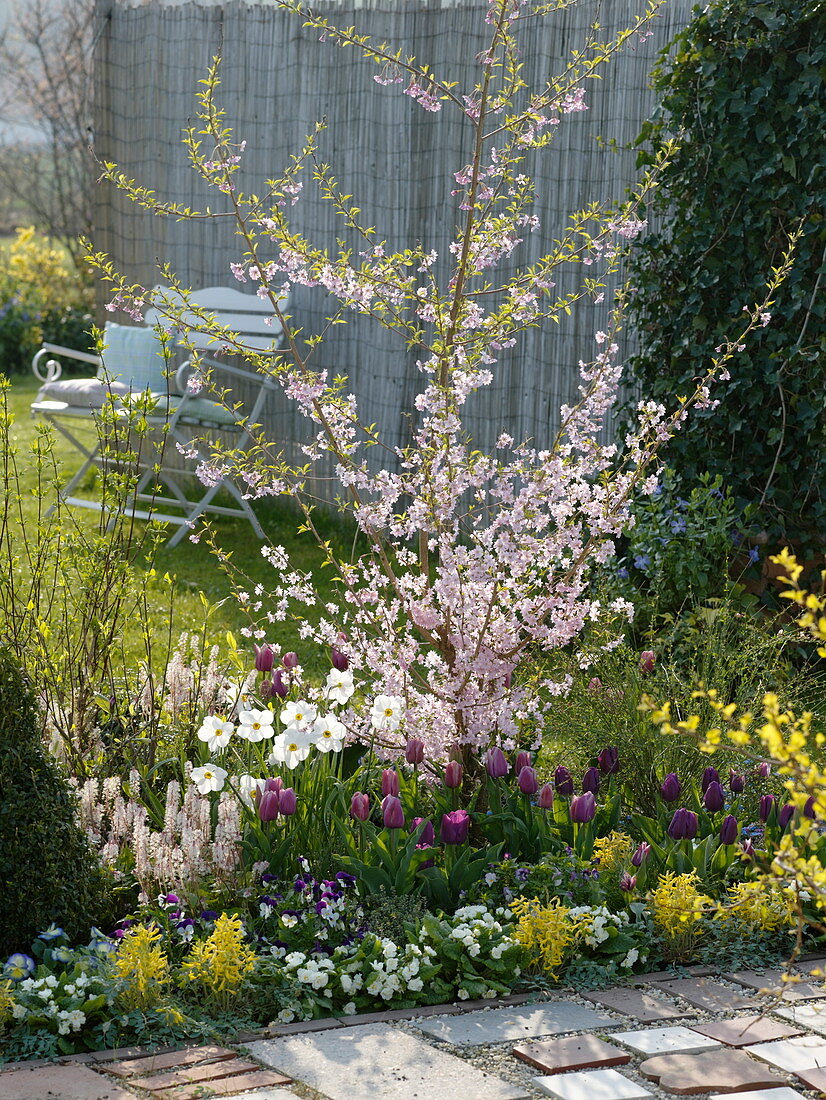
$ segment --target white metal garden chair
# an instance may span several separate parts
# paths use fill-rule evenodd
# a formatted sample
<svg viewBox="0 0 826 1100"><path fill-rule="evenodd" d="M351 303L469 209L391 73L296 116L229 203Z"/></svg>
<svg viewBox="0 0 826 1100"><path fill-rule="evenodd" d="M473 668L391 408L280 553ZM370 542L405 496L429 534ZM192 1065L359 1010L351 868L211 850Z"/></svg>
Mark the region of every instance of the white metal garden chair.
<svg viewBox="0 0 826 1100"><path fill-rule="evenodd" d="M225 478L206 488L193 474L202 457L199 441L207 431L231 435L233 450L244 451L254 442L253 426L258 424L268 398L279 386L270 376L214 358L224 341L212 335L199 312L204 311L219 324L232 331L241 346L266 356L276 353L283 332L268 302L234 289L212 287L190 293L186 298L171 287L157 287L153 292L154 305L146 314L143 326L129 326L107 323L104 332L104 353L98 356L47 343L35 355L32 366L36 376L43 384L30 410L50 422L80 454L83 461L59 495L65 505L101 510L105 507L100 501L73 495L91 467L102 464L101 409L114 401L116 417L129 418L125 403L147 393L152 395L146 418L152 428L164 433L160 462L145 462L132 495L128 515L179 526L169 543L176 545L204 512L247 519L260 539L265 535L251 506L231 479ZM188 348L196 352L203 370L244 380L251 399L239 407L235 398L214 402L188 384L194 369L191 355L171 371L156 326L173 332L170 342L178 361ZM62 365L57 357L74 359L98 367L94 378L62 379ZM188 455L190 464L182 467L163 460L174 452ZM221 490L235 500L231 506L215 502ZM162 496L153 487L159 480L170 495ZM177 312L178 322L169 320Z"/></svg>

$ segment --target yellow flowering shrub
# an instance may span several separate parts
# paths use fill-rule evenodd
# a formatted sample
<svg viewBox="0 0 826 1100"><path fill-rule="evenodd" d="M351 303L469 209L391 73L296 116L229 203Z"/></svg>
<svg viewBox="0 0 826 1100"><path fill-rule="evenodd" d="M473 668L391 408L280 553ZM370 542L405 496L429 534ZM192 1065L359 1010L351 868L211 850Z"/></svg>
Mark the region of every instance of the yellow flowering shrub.
<svg viewBox="0 0 826 1100"><path fill-rule="evenodd" d="M628 863L636 845L629 835L617 831L613 831L605 837L596 839L593 846L593 858L599 861L600 874L608 879L617 878Z"/></svg>
<svg viewBox="0 0 826 1100"><path fill-rule="evenodd" d="M9 249L5 278L23 307L35 312L72 305L81 305L82 292L77 275L65 253L51 245L30 226L16 229L16 236Z"/></svg>
<svg viewBox="0 0 826 1100"><path fill-rule="evenodd" d="M715 920L726 922L735 919L765 931L775 931L785 928L792 928L797 924L796 900L792 892L769 876L764 875L759 878L730 886L724 903L717 907L713 915Z"/></svg>
<svg viewBox="0 0 826 1100"><path fill-rule="evenodd" d="M13 987L11 983L7 982L0 982L0 1031L2 1031L11 1016L13 1003L12 990Z"/></svg>
<svg viewBox="0 0 826 1100"><path fill-rule="evenodd" d="M555 899L548 904L543 904L537 899L518 898L510 903L511 910L518 919L514 937L535 960L542 969L556 979L558 969L570 954L570 949L575 945L580 929L580 922L569 918L569 909Z"/></svg>
<svg viewBox="0 0 826 1100"><path fill-rule="evenodd" d="M256 963L255 953L246 945L243 925L239 916L223 913L216 920L214 930L208 938L195 944L189 956L182 964L185 980L200 983L213 1001L226 1008L237 995L247 975L251 973Z"/></svg>
<svg viewBox="0 0 826 1100"><path fill-rule="evenodd" d="M129 929L121 942L114 964L114 969L121 983L119 999L127 1009L147 1010L158 1005L164 994L164 988L169 980L169 962L160 943L161 931L155 926L136 925Z"/></svg>

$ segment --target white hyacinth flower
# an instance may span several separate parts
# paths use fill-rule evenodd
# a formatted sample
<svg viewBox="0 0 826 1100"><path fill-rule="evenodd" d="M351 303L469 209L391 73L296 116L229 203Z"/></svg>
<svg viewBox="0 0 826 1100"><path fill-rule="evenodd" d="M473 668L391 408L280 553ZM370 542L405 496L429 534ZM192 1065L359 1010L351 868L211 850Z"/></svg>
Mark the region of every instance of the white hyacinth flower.
<svg viewBox="0 0 826 1100"><path fill-rule="evenodd" d="M202 767L193 768L190 775L191 780L195 783L200 794L205 795L222 790L228 774L226 770L214 764L209 764Z"/></svg>
<svg viewBox="0 0 826 1100"><path fill-rule="evenodd" d="M250 709L240 711L239 720L238 736L252 742L258 742L274 736L274 713L268 709L258 710Z"/></svg>
<svg viewBox="0 0 826 1100"><path fill-rule="evenodd" d="M301 730L307 730L311 727L317 716L316 708L305 700L299 700L286 704L280 715L280 720L285 727L290 727Z"/></svg>
<svg viewBox="0 0 826 1100"><path fill-rule="evenodd" d="M341 671L332 668L327 677L325 689L325 696L332 702L343 705L351 698L355 690L353 676L349 670Z"/></svg>
<svg viewBox="0 0 826 1100"><path fill-rule="evenodd" d="M312 737L309 732L292 727L288 727L283 733L274 738L268 762L273 765L282 764L286 765L288 769L292 770L308 756L313 743Z"/></svg>
<svg viewBox="0 0 826 1100"><path fill-rule="evenodd" d="M313 725L312 734L314 738L314 743L317 749L324 752L341 750L346 734L346 729L344 725L331 715L317 717Z"/></svg>
<svg viewBox="0 0 826 1100"><path fill-rule="evenodd" d="M404 701L402 697L397 696L379 695L374 701L371 712L371 723L376 730L395 731L401 723Z"/></svg>
<svg viewBox="0 0 826 1100"><path fill-rule="evenodd" d="M211 753L224 749L228 744L235 729L232 723L218 716L206 716L196 736L202 741L206 743Z"/></svg>

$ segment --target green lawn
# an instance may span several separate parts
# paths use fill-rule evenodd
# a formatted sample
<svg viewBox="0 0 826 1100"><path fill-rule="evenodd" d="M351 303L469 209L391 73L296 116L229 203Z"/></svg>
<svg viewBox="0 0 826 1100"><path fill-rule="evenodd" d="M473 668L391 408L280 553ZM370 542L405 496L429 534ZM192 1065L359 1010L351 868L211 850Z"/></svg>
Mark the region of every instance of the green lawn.
<svg viewBox="0 0 826 1100"><path fill-rule="evenodd" d="M204 620L202 593L213 608L209 635L222 642L228 629L236 633L240 646L243 642L238 630L248 622L231 595L231 585L206 543L193 544L187 537L172 550L162 543L154 558L154 576L149 563L141 566L137 582L143 586L160 628L166 620L170 598L170 584L163 577L169 575L174 602L172 637L184 630L200 630ZM298 534L299 518L288 506L266 500L255 507L270 542L285 546L297 568L314 572L321 604L335 598L327 570L319 568L322 556L311 534ZM23 497L23 519L29 532L36 530L37 518L36 482L31 463L31 446L37 435L37 423L31 416L28 408L38 389L33 377L13 377L8 406L16 419L11 433L17 447ZM261 584L268 592L275 579L272 568L261 556L261 543L244 521L219 517L213 521L217 544L232 557L232 563L250 578L250 585ZM269 640L300 653L310 670L325 671L329 668L327 654L310 654L298 635L298 622L272 626ZM323 532L341 554L348 555L352 546L352 531L335 517L320 517ZM60 435L55 446L62 473L69 477L78 464L77 454ZM91 533L97 527L97 513L84 509L73 509L68 521ZM128 623L124 647L138 658L142 652L141 623ZM94 483L83 494L94 498Z"/></svg>

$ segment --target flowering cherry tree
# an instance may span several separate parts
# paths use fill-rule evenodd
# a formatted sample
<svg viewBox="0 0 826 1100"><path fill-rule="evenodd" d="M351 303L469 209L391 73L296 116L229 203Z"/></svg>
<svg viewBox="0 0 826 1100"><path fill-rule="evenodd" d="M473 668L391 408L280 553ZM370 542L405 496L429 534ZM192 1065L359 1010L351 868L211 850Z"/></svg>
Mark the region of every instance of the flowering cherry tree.
<svg viewBox="0 0 826 1100"><path fill-rule="evenodd" d="M616 539L629 524L633 495L656 486L656 454L694 405L713 405L712 390L750 330L765 320L774 290L789 267L792 247L769 281L765 300L750 307L735 336L719 348L692 392L676 396L672 407L642 400L636 428L618 445L600 441L620 383L621 293L606 331L596 332L594 355L580 364L579 400L561 409L561 426L551 448L540 450L502 430L492 454L477 450L462 418L475 393L490 384L501 352L531 326L558 321L578 299L600 301L628 243L645 227L645 203L669 152L668 146L627 203L616 209L597 203L574 215L562 237L535 263L518 267L519 245L540 227L533 211L534 185L523 169L528 152L548 146L567 117L587 109L586 82L623 47L641 40L658 0L612 41L600 41L598 25L561 75L534 89L524 86L518 61L520 36L536 32L537 21L571 1L492 0L482 14L490 31L474 86L463 89L415 60L284 1L335 46L355 48L378 66L377 84L397 86L425 111L458 110L472 136L472 157L457 169L452 190L459 226L446 258L424 244L391 253L317 156L319 126L264 198L239 193L234 180L245 148L226 126L216 99L219 65L215 62L200 94L199 124L186 137L192 164L235 215L243 250L231 272L267 300L286 335L285 349L273 368L193 305L200 327L275 376L314 428L304 450L309 463L332 460L348 508L369 548L353 560L342 559L318 536L341 583L341 600L302 624L303 636L337 651L364 689L365 707L334 676L327 688L349 737L369 741L389 756L402 754L409 738L422 742L429 767L450 758L471 762L494 743L507 748L541 737L543 711L569 686L564 678L520 676L520 661L574 644L588 622L607 619L616 633L633 609L621 599L600 606L588 585L593 569L613 556ZM332 378L314 366L319 336L302 336L279 305L293 286L314 287L332 299L331 321L365 313L416 349L421 380L408 447L387 448L387 464L377 472L368 460L369 448L384 446L379 428L364 423L344 377ZM305 469L293 468L263 436L253 458L215 451L199 472L206 484L231 472L246 484L249 498L288 493L302 509L306 526L317 534ZM259 641L280 620L315 605L313 585L278 546L264 548L278 579L273 593L244 594ZM335 253L293 231L289 216L308 174L339 213L355 245ZM175 204L164 204L109 164L104 173L140 203L168 217L204 216ZM104 256L96 263L111 279L118 308L141 309L146 293L119 278ZM555 272L565 263L585 272L574 292L556 294Z"/></svg>

